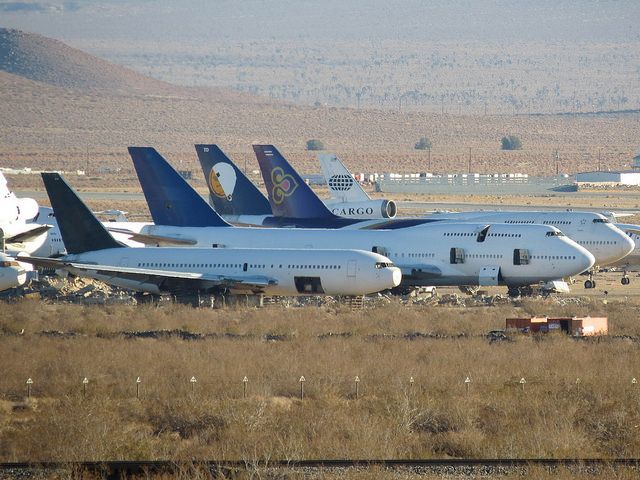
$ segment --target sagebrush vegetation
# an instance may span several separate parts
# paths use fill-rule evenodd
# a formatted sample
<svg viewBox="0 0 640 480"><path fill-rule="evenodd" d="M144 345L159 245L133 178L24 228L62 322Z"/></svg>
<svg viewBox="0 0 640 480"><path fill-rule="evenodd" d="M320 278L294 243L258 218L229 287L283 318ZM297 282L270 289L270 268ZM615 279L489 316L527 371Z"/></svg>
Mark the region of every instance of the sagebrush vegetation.
<svg viewBox="0 0 640 480"><path fill-rule="evenodd" d="M484 308L404 307L398 303L354 312L343 307L198 310L187 307L87 307L27 301L0 306L0 460L225 459L382 458L484 457L637 457L640 453L640 385L630 383L633 377L640 377L637 316L640 306L615 302L563 307L551 301L527 300L518 305ZM532 313L609 315L612 338L577 340L560 335L541 337L515 335L511 341L489 342L484 333L504 325L504 317ZM173 330L179 333L141 337L127 332ZM185 340L188 332L208 334L203 340ZM300 401L299 376L305 376L305 399ZM26 378L33 378L32 397L26 399ZM243 400L242 377L248 377L247 398ZM355 375L360 376L359 398L355 398ZM140 377L140 399L136 398L136 377ZM84 377L89 380L85 397L81 383ZM463 383L467 375L472 380L468 390ZM524 389L518 381L526 377Z"/></svg>

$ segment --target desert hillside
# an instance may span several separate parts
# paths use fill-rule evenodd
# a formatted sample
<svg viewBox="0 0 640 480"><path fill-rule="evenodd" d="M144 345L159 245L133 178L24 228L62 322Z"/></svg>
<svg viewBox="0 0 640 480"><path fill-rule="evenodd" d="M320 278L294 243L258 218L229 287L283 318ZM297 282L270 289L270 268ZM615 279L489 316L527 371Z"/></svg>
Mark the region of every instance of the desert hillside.
<svg viewBox="0 0 640 480"><path fill-rule="evenodd" d="M73 48L59 41L34 34L12 29L1 28L0 33L0 70L42 83L66 88L85 89L119 92L160 93L168 93L177 89L170 84L141 75L129 69L118 66Z"/></svg>
<svg viewBox="0 0 640 480"><path fill-rule="evenodd" d="M217 142L233 158L250 169L258 168L251 149L251 143L274 143L303 172L319 171L314 153L305 151L305 141L315 137L337 154L355 171L410 171L466 172L471 154L471 170L482 172L514 171L535 174L555 174L555 150L559 151L561 172L596 169L599 157L604 168L622 168L629 163L640 142L640 113L561 115L462 115L326 107L296 106L222 89L193 89L172 86L91 56L44 37L10 30L0 30L1 65L0 78L0 165L7 167L26 167L69 170L86 169L90 175L102 174L103 167L123 169L114 179L120 185L136 185L126 147L130 145L153 145L171 161L182 168L198 169L193 144L199 142ZM499 149L500 138L505 135L517 135L522 139L523 150L506 152ZM427 152L414 150L414 144L425 135L432 141L430 169Z"/></svg>

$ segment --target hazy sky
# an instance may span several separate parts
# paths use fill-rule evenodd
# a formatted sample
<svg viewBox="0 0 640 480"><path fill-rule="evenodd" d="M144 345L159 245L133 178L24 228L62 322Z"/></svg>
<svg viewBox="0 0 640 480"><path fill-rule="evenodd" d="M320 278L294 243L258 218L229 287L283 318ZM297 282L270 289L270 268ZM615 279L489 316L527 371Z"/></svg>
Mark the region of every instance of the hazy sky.
<svg viewBox="0 0 640 480"><path fill-rule="evenodd" d="M636 0L437 0L433 1L413 0L322 0L186 0L176 1L158 0L58 1L54 0L20 2L0 0L0 26L18 28L64 40L79 46L98 40L144 42L177 42L187 45L210 41L246 41L304 39L316 41L383 40L505 42L547 41L552 42L636 42L640 40L640 1Z"/></svg>

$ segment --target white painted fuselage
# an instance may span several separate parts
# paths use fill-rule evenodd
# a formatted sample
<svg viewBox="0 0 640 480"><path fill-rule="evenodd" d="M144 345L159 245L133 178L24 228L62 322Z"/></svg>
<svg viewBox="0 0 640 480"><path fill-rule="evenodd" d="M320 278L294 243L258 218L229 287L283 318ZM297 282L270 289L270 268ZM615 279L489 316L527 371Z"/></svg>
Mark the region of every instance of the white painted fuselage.
<svg viewBox="0 0 640 480"><path fill-rule="evenodd" d="M631 238L623 231L610 222L606 217L598 213L569 211L473 211L469 212L439 213L430 215L426 218L462 221L496 223L504 223L512 225L529 225L536 224L553 226L559 229L566 235L594 255L596 265L606 265L620 260L633 251L635 245Z"/></svg>
<svg viewBox="0 0 640 480"><path fill-rule="evenodd" d="M214 249L210 248L114 248L87 252L63 257L62 261L71 265L63 268L76 275L91 277L119 287L159 294L182 282L182 289L204 290L227 287L234 293L244 293L256 291L270 295L362 295L392 288L400 284L401 272L387 257L371 252L352 250L304 250L269 248ZM167 277L161 282L145 280L145 272L154 277ZM109 265L126 271L105 273ZM263 287L252 286L259 280L266 283ZM195 281L199 284L197 288L192 287Z"/></svg>
<svg viewBox="0 0 640 480"><path fill-rule="evenodd" d="M184 240L193 240L198 247L231 248L293 248L308 249L311 258L315 249L354 249L379 252L391 259L403 272L403 285L482 285L501 284L512 286L528 285L575 275L589 269L594 263L593 255L553 227L541 225L520 225L436 222L427 225L392 230L248 228L244 227L176 227L130 223L129 228L142 234ZM522 261L516 264L516 250Z"/></svg>

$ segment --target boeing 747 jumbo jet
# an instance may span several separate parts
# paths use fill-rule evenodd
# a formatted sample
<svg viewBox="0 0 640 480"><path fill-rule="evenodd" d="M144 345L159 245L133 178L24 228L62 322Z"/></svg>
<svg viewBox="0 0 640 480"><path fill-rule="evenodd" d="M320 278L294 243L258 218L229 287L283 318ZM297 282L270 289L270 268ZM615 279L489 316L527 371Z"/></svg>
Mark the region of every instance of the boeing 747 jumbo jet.
<svg viewBox="0 0 640 480"><path fill-rule="evenodd" d="M609 219L607 215L593 212L565 211L553 211L481 211L447 212L430 214L425 218L459 221L479 221L493 223L526 224L540 224L556 226L572 239L589 250L596 258L596 265L600 266L623 262L634 249L635 240L626 227L634 227L627 225L617 225L615 219ZM350 211L368 201L384 202L388 200L371 200L350 172L335 155L321 154L318 157L334 202L342 202L340 208ZM591 278L584 284L588 287L596 285ZM626 283L623 276L623 284L628 283L628 277ZM622 238L626 232L628 238Z"/></svg>
<svg viewBox="0 0 640 480"><path fill-rule="evenodd" d="M268 248L129 248L117 242L57 173L43 173L42 175L68 254L60 259L24 257L19 260L38 266L66 270L76 275L94 278L119 287L157 294L165 292L176 293L195 292L222 293L265 293L271 295L362 295L396 287L401 281L401 272L388 258L376 253L353 250L317 250L310 254L308 250Z"/></svg>
<svg viewBox="0 0 640 480"><path fill-rule="evenodd" d="M469 212L434 214L422 218L428 221L463 222L481 222L491 224L528 225L538 224L555 226L568 236L593 254L597 265L606 265L618 261L630 253L634 247L634 242L621 230L600 213L567 211L477 211ZM324 209L318 197L306 184L299 187L294 200L284 195L279 205L275 193L278 189L274 182L274 172L287 177L292 182L302 182L301 177L273 146L254 146L269 195L269 200L275 214L293 216L303 211L308 216L314 214L325 219L329 211ZM377 220L379 225L392 224L403 221L401 219ZM372 228L365 223L353 224L344 228ZM591 276L585 282L585 288L594 288L595 282ZM624 275L622 284L628 283L628 277Z"/></svg>
<svg viewBox="0 0 640 480"><path fill-rule="evenodd" d="M580 273L590 268L594 260L591 254L551 226L434 222L422 226L392 229L285 229L233 227L224 221L154 149L146 147L131 147L130 152L154 221L155 225L130 226L133 240L149 243L179 241L202 247L241 248L254 246L314 249L349 248L376 252L385 255L401 268L403 275L402 286L450 285L455 286L478 285L506 285L514 288L559 279Z"/></svg>

